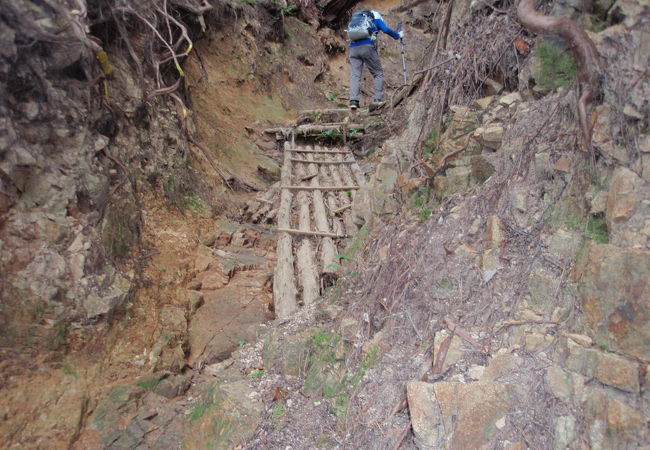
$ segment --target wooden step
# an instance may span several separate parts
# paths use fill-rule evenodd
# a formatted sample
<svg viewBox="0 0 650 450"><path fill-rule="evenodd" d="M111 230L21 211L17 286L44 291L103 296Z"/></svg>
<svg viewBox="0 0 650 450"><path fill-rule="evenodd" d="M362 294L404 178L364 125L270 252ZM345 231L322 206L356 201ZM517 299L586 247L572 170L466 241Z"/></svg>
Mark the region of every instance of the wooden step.
<svg viewBox="0 0 650 450"><path fill-rule="evenodd" d="M281 189L288 190L309 190L330 191L341 191L354 190L359 189L359 186L351 185L347 186L281 186Z"/></svg>
<svg viewBox="0 0 650 450"><path fill-rule="evenodd" d="M311 153L317 153L338 154L351 154L351 152L349 151L335 150L318 150L312 149L290 148L286 148L285 151L286 152Z"/></svg>
<svg viewBox="0 0 650 450"><path fill-rule="evenodd" d="M353 160L336 161L316 160L314 160L314 161L296 158L292 158L291 160L292 162L303 163L312 164L310 163L317 164L354 164L357 162Z"/></svg>
<svg viewBox="0 0 650 450"><path fill-rule="evenodd" d="M305 230L286 228L276 228L275 231L279 232L283 232L294 235L300 235L321 237L340 238L344 238L348 236L344 234L339 234L327 232L317 231Z"/></svg>

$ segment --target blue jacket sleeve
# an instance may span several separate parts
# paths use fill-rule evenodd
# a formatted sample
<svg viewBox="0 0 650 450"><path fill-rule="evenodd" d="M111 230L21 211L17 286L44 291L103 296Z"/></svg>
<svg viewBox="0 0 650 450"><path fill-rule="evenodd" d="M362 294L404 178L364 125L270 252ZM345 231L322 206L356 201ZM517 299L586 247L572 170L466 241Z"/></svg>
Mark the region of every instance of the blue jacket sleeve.
<svg viewBox="0 0 650 450"><path fill-rule="evenodd" d="M386 25L382 19L376 19L375 17L374 21L375 25L383 32L391 36L395 40L399 39L399 34L395 31L391 29Z"/></svg>

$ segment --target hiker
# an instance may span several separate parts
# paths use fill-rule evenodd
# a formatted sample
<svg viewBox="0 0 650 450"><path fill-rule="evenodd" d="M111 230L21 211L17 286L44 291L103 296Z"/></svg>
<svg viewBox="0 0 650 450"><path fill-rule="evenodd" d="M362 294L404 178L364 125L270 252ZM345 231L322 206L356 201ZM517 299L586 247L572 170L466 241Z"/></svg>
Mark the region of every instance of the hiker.
<svg viewBox="0 0 650 450"><path fill-rule="evenodd" d="M375 43L378 32L381 31L391 36L395 40L403 38L403 31L397 32L387 27L378 11L370 10L362 10L354 13L346 31L351 41L349 58L351 66L350 89L350 108L355 111L359 106L360 81L365 63L374 79L374 104L383 103L384 89L384 75L380 60Z"/></svg>

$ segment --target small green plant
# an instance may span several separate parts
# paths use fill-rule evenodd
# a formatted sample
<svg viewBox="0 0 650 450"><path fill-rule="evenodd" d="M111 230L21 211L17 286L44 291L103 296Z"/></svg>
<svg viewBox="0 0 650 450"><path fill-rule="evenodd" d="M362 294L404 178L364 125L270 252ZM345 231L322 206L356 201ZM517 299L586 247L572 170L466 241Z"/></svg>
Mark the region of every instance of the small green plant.
<svg viewBox="0 0 650 450"><path fill-rule="evenodd" d="M437 149L438 143L438 130L432 129L429 135L423 144L423 154L426 156L432 154Z"/></svg>
<svg viewBox="0 0 650 450"><path fill-rule="evenodd" d="M453 114L445 114L442 119L442 122L443 128L442 132L446 131L451 124L451 123L453 119Z"/></svg>
<svg viewBox="0 0 650 450"><path fill-rule="evenodd" d="M295 14L298 8L296 5L288 5L280 8L281 14L285 16L289 16Z"/></svg>
<svg viewBox="0 0 650 450"><path fill-rule="evenodd" d="M366 127L369 129L375 130L381 128L382 125L383 127L384 122L382 117L380 116L376 116L371 119L368 123Z"/></svg>
<svg viewBox="0 0 650 450"><path fill-rule="evenodd" d="M431 215L432 214L432 210L430 209L425 209L427 208L423 209L422 209L419 214L421 220L424 221L428 219Z"/></svg>
<svg viewBox="0 0 650 450"><path fill-rule="evenodd" d="M337 254L335 258L340 260L340 259L349 261L352 259L346 254Z"/></svg>
<svg viewBox="0 0 650 450"><path fill-rule="evenodd" d="M241 338L238 342L239 347L242 347L246 345L247 344L246 340L242 339Z"/></svg>
<svg viewBox="0 0 650 450"><path fill-rule="evenodd" d="M157 387L160 383L161 379L157 377L151 377L153 378L148 378L137 382L136 385L146 390L152 390Z"/></svg>
<svg viewBox="0 0 650 450"><path fill-rule="evenodd" d="M250 377L255 378L261 377L263 375L264 371L263 369L254 369L254 370L250 372Z"/></svg>
<svg viewBox="0 0 650 450"><path fill-rule="evenodd" d="M332 129L331 130L327 130L321 133L320 135L316 136L316 140L322 143L327 142L335 143L336 142L342 140L342 135L338 130Z"/></svg>
<svg viewBox="0 0 650 450"><path fill-rule="evenodd" d="M427 186L426 187L420 188L417 192L412 198L412 204L415 209L418 210L418 214L421 220L423 221L429 218L433 211L431 208L424 208L429 202L431 191L431 187Z"/></svg>
<svg viewBox="0 0 650 450"><path fill-rule="evenodd" d="M556 46L550 43L543 43L536 48L535 53L540 62L540 70L538 82L543 87L550 89L554 89L569 85L575 78L577 71L576 61L571 53Z"/></svg>
<svg viewBox="0 0 650 450"><path fill-rule="evenodd" d="M602 217L591 217L587 222L585 231L588 237L596 242L601 244L605 244L609 242L609 238L608 234L607 225Z"/></svg>
<svg viewBox="0 0 650 450"><path fill-rule="evenodd" d="M360 228L350 244L348 250L347 248L347 253L350 259L354 259L359 252L365 247L369 234L368 229L364 226Z"/></svg>
<svg viewBox="0 0 650 450"><path fill-rule="evenodd" d="M202 418L205 413L209 410L214 407L214 399L216 390L216 386L212 386L207 392L202 395L200 399L193 407L189 414L189 418L190 424Z"/></svg>
<svg viewBox="0 0 650 450"><path fill-rule="evenodd" d="M328 101L332 101L336 100L339 96L339 94L335 93L328 93L327 95L326 93L326 98Z"/></svg>
<svg viewBox="0 0 650 450"><path fill-rule="evenodd" d="M284 416L285 412L286 412L284 403L280 401L273 407L273 408L271 412L270 419L270 421L272 425L276 425L280 419Z"/></svg>
<svg viewBox="0 0 650 450"><path fill-rule="evenodd" d="M192 211L196 213L199 213L207 209L207 207L204 201L195 194L189 195L184 198L183 203L183 209Z"/></svg>
<svg viewBox="0 0 650 450"><path fill-rule="evenodd" d="M610 24L610 20L603 20L596 15L591 15L588 24L586 28L593 32L598 33L602 31L607 28Z"/></svg>
<svg viewBox="0 0 650 450"><path fill-rule="evenodd" d="M198 420L204 415L208 408L207 404L201 402L194 406L189 415L190 424Z"/></svg>

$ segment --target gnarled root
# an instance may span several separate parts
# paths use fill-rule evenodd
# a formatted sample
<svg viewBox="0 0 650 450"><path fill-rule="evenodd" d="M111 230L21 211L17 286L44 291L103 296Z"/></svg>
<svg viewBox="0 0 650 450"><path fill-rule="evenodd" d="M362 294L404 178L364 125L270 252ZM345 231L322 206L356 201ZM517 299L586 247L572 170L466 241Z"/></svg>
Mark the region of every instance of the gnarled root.
<svg viewBox="0 0 650 450"><path fill-rule="evenodd" d="M535 0L521 0L517 8L517 15L520 23L533 32L547 34L558 34L567 41L576 57L578 65L578 76L581 92L578 102L578 113L584 149L588 151L591 147L591 130L588 124L587 115L587 104L598 90L602 65L600 56L593 42L582 28L574 21L565 17L549 16L535 11Z"/></svg>

